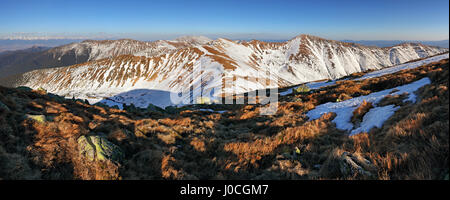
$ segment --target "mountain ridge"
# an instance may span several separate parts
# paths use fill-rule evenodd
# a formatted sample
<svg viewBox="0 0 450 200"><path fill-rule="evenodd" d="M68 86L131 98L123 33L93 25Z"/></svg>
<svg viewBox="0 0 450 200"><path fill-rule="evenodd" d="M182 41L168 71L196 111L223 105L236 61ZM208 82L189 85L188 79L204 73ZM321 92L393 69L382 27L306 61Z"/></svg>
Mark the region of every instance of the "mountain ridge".
<svg viewBox="0 0 450 200"><path fill-rule="evenodd" d="M0 78L23 73L37 69L68 66L105 58L109 58L117 56L131 54L139 56L145 56L149 57L172 52L177 49L186 47L192 45L189 41L177 41L161 40L150 42L128 39L121 39L117 40L85 40L81 42L76 42L52 48L45 51L33 52L26 54L20 53L23 51L12 52L8 54L4 53L0 54Z"/></svg>
<svg viewBox="0 0 450 200"><path fill-rule="evenodd" d="M163 53L157 52L151 56L141 53L140 49L132 49L136 54L126 54L109 57L64 67L32 71L19 76L17 81L13 86L25 85L34 88L42 87L51 92L66 96L92 99L96 101L132 89L142 88L175 92L186 92L187 88L194 87L194 96L211 92L210 98L232 94L243 93L251 90L275 87L284 87L311 81L326 79L336 79L352 73L364 71L371 69L378 69L437 54L447 51L447 49L431 47L418 44L404 44L388 48L367 47L303 34L288 41L281 43L261 42L263 41L238 42L222 38L211 41L206 44L172 43L172 41L157 41L151 44L168 44L175 48ZM233 85L224 85L226 80L233 80ZM99 58L108 54L93 54ZM270 72L267 75L261 72Z"/></svg>

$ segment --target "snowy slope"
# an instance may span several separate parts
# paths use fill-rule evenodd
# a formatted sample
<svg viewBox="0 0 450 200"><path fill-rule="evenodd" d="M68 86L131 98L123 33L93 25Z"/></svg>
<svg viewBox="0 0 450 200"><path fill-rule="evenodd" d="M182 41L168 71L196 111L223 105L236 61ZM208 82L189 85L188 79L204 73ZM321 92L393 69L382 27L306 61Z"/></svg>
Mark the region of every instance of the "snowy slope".
<svg viewBox="0 0 450 200"><path fill-rule="evenodd" d="M88 40L78 43L73 43L54 48L49 51L55 58L60 58L68 54L74 53L76 57L88 56L88 61L93 61L106 58L111 58L123 55L128 55L152 57L174 52L175 50L196 44L201 44L206 41L211 41L205 37L186 37L186 38L173 41L166 41L160 40L152 42L146 42L128 39L112 40Z"/></svg>
<svg viewBox="0 0 450 200"><path fill-rule="evenodd" d="M411 62L406 63L390 67L368 73L359 78L353 79L351 80L361 80L378 77L383 75L395 73L402 70L417 68L417 67L449 58L449 53L430 57L422 60ZM336 84L336 80L324 80L326 81L311 82L305 84L311 89L318 89ZM292 89L289 89L285 91L280 93L281 96L292 94ZM342 80L347 80L345 79L339 79Z"/></svg>
<svg viewBox="0 0 450 200"><path fill-rule="evenodd" d="M377 92L372 93L368 95L354 98L340 102L331 102L317 106L306 114L312 120L320 118L323 114L331 112L336 113L336 116L333 121L338 129L349 131L351 135L357 134L363 132L367 132L374 127L381 127L384 121L390 118L399 107L395 107L392 105L381 107L377 107L376 104L381 100L388 95L396 96L407 92L408 96L404 101L415 103L416 99L415 91L424 86L432 82L428 78L424 78L415 82L401 86ZM376 106L370 110L364 117L360 127L355 128L351 121L351 117L353 116L353 111L359 107L363 101L369 102Z"/></svg>
<svg viewBox="0 0 450 200"><path fill-rule="evenodd" d="M91 47L91 59L97 59L126 52L133 55L121 55L67 67L31 71L23 75L21 80L15 85L25 85L33 88L42 87L53 93L70 97L85 98L96 102L104 98L117 97L139 89L167 91L170 95L182 93L181 98L176 95L171 95L172 104L181 104L192 103L186 94L192 86L194 99L200 95L215 98L219 96L246 92L259 89L277 87L285 87L310 81L339 78L355 72L359 72L370 69L379 69L416 59L441 53L448 49L430 47L418 44L405 44L388 48L366 47L359 45L329 40L307 35L301 35L283 43L274 43L255 41L238 43L225 39L219 39L212 41L202 38L182 38L177 41L159 41L151 43L148 48L143 45L135 45L136 41L123 41L113 45L114 41L106 41L102 44L95 44L99 47ZM160 101L151 95L145 100L149 103ZM145 108L146 103L138 104ZM121 53L115 50L121 48ZM129 99L125 102L133 102Z"/></svg>

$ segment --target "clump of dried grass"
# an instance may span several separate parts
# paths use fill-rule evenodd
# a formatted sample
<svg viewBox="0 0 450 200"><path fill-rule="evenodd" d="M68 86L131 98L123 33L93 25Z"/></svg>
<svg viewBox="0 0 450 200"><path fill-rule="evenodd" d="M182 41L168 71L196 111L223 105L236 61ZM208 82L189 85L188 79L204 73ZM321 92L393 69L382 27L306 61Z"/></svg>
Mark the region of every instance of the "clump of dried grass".
<svg viewBox="0 0 450 200"><path fill-rule="evenodd" d="M360 123L361 123L364 116L373 106L371 102L368 102L364 100L358 108L353 111L353 115L351 119L351 122L356 126Z"/></svg>

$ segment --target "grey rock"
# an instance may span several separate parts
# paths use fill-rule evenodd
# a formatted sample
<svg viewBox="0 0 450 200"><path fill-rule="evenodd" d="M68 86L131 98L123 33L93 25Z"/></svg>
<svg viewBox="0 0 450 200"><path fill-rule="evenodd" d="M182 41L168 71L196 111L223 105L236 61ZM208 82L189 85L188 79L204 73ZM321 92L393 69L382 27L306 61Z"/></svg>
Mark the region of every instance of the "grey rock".
<svg viewBox="0 0 450 200"><path fill-rule="evenodd" d="M355 157L355 156L348 152L344 152L341 154L340 161L340 170L343 175L350 175L354 173L357 173L366 176L370 177L374 175L370 172L370 171L374 169L375 168L367 159L363 158L363 160L361 160Z"/></svg>
<svg viewBox="0 0 450 200"><path fill-rule="evenodd" d="M81 136L78 140L78 147L81 155L85 156L87 158L92 161L104 161L109 160L113 162L118 162L123 161L124 155L121 149L117 146L103 137L99 136Z"/></svg>

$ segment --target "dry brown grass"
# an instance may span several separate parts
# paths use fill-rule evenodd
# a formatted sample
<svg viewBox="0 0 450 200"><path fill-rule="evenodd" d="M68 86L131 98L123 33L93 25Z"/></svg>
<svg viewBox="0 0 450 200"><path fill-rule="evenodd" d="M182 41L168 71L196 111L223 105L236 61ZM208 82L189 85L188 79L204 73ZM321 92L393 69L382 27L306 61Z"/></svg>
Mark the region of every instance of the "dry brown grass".
<svg viewBox="0 0 450 200"><path fill-rule="evenodd" d="M205 143L201 140L197 138L194 138L190 143L190 145L192 145L194 149L200 152L205 152L206 150Z"/></svg>
<svg viewBox="0 0 450 200"><path fill-rule="evenodd" d="M351 119L351 122L355 125L361 123L364 116L372 107L373 109L373 107L372 103L368 102L367 102L364 100L358 108L353 111L353 115Z"/></svg>
<svg viewBox="0 0 450 200"><path fill-rule="evenodd" d="M41 94L0 87L0 99L10 110L0 110L0 179L441 179L448 174L449 137L448 132L448 60L417 68L361 81L338 81L336 85L309 94L281 97L276 114L271 116L258 115L262 105L203 105L212 108L231 111L223 114L187 110L176 114L135 113L89 105L69 100L57 101ZM412 82L429 76L433 83L419 90L416 104L402 103L406 95L387 96L377 106L394 104L402 107L380 128L374 128L370 132L349 137L345 131L338 130L332 121L336 115L329 113L316 120L308 121L305 113L320 104L360 96ZM125 158L121 163L103 162L91 162L80 156L76 142L78 137L87 134L105 136L124 151ZM355 171L343 171L341 162L346 155L371 174ZM355 110L352 122L357 124L372 105L366 102ZM41 123L23 119L29 113L47 115L47 122Z"/></svg>

